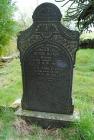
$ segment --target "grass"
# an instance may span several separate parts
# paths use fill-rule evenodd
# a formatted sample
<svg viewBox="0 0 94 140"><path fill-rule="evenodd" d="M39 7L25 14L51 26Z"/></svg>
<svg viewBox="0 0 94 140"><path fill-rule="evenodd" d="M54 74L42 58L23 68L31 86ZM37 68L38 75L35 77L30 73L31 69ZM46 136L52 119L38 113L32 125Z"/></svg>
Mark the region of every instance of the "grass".
<svg viewBox="0 0 94 140"><path fill-rule="evenodd" d="M11 111L7 109L0 112L0 140L22 140L20 139L27 140L31 139L34 140L94 140L94 116L92 112L94 107L94 54L94 50L92 49L82 49L77 52L76 62L75 66L73 84L73 89L74 103L76 108L79 109L81 118L80 121L68 128L65 128L53 130L44 130L39 127L32 125L30 134L25 135L17 133L15 127L13 127L13 122L18 118L15 118L14 112ZM4 67L0 68L0 105L3 106L11 105L12 102L21 97L22 97L22 91L21 72L20 63L18 59L14 59L11 63L7 63Z"/></svg>
<svg viewBox="0 0 94 140"><path fill-rule="evenodd" d="M79 50L77 54L76 65L74 73L74 77L73 90L73 94L75 97L77 102L76 102L79 109L81 108L81 109L85 107L87 108L87 106L91 106L92 105L93 107L94 93L94 79L93 81L94 73L94 62L93 64L94 57L93 52L94 54L94 50L90 49L85 49L87 50L81 49L83 50Z"/></svg>
<svg viewBox="0 0 94 140"><path fill-rule="evenodd" d="M22 91L21 75L20 63L18 59L13 60L11 63L7 63L3 68L0 68L0 105L5 105L3 106L9 105L16 99L20 97L21 97Z"/></svg>

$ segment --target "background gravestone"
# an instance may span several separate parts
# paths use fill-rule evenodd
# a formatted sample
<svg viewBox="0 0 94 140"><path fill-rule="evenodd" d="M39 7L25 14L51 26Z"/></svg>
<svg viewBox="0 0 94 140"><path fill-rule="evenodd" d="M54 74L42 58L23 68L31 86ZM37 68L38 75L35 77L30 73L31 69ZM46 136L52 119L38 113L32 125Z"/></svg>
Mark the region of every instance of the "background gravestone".
<svg viewBox="0 0 94 140"><path fill-rule="evenodd" d="M33 23L31 27L24 31L19 33L21 34L18 37L18 48L20 51L20 57L22 72L23 90L22 105L22 109L25 110L30 110L44 112L48 112L62 114L71 114L73 113L74 107L72 103L72 87L73 69L75 62L75 57L77 49L78 49L79 33L75 31L72 31L64 27L60 22L62 17L61 13L57 6L53 4L49 3L44 3L42 4L36 8L33 14Z"/></svg>

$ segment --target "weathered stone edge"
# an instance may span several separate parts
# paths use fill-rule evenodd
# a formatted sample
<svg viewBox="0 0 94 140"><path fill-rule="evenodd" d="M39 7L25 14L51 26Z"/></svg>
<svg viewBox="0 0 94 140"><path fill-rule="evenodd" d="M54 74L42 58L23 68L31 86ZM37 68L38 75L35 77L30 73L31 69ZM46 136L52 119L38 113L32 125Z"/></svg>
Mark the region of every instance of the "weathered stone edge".
<svg viewBox="0 0 94 140"><path fill-rule="evenodd" d="M41 112L36 111L22 110L21 108L19 109L14 113L18 116L30 117L34 118L43 119L53 120L54 122L54 120L59 121L63 121L74 122L80 119L80 117L79 112L75 111L74 111L73 115L59 114L55 113L51 113Z"/></svg>

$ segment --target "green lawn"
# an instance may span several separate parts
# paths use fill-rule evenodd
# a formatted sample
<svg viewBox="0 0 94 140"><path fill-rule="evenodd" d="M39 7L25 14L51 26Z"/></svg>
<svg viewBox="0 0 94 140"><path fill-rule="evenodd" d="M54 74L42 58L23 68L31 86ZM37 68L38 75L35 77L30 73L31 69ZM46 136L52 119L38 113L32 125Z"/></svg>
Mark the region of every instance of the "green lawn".
<svg viewBox="0 0 94 140"><path fill-rule="evenodd" d="M0 114L0 120L2 128L2 130L0 126L0 140L21 140L19 139L28 140L30 139L35 140L94 140L94 117L92 113L93 110L94 112L94 50L92 49L82 49L77 52L76 62L75 66L73 84L73 92L74 102L75 108L79 109L81 117L81 120L74 125L69 128L57 129L53 131L44 130L39 127L35 126L32 126L32 133L29 135L24 136L15 134L15 130L13 127L12 123L15 118L12 111L6 110L1 111ZM19 59L15 59L10 63L4 64L6 65L1 68L0 69L0 106L5 105L5 106L9 105L17 99L22 97L22 91L21 72L20 63Z"/></svg>

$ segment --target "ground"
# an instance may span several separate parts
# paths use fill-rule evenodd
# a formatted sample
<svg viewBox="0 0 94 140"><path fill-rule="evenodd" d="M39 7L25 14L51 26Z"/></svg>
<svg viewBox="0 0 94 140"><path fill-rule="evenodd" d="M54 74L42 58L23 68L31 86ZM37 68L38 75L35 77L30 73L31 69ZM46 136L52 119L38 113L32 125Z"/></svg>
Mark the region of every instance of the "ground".
<svg viewBox="0 0 94 140"><path fill-rule="evenodd" d="M75 124L68 128L56 129L48 130L44 130L39 127L33 125L29 126L29 124L27 127L24 121L20 119L20 120L16 118L13 111L7 109L7 108L0 111L0 140L21 140L19 139L28 140L30 139L35 140L94 140L94 118L93 114L94 108L94 49L82 49L77 52L76 62L74 71L73 86L73 92L74 102L75 108L79 110L81 118L80 122L76 122ZM20 63L19 59L15 59L9 63L4 64L0 69L0 106L9 106L17 99L22 97L22 83ZM19 123L20 123L22 127L21 129Z"/></svg>

